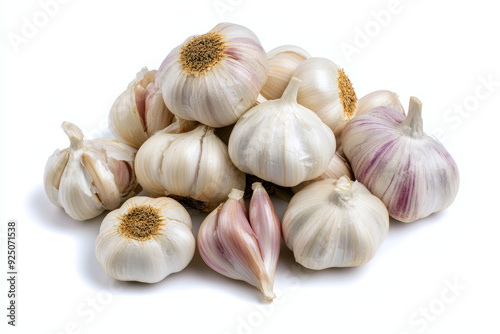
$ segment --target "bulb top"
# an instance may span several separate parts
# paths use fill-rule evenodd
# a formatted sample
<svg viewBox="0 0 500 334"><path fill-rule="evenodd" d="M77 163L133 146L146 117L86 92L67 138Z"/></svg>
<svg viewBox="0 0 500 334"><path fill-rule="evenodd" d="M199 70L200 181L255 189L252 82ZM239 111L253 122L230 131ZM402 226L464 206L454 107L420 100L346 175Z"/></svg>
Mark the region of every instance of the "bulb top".
<svg viewBox="0 0 500 334"><path fill-rule="evenodd" d="M193 37L182 46L179 58L179 61L184 72L188 75L193 75L197 76L203 74L217 64L222 59L225 57L226 44L224 40L224 36L218 32L210 32L205 34Z"/></svg>
<svg viewBox="0 0 500 334"><path fill-rule="evenodd" d="M158 209L149 205L143 205L130 208L126 214L121 217L121 222L118 228L120 233L124 236L130 239L134 239L139 241L143 241L151 239L154 236L159 234L161 225L164 225L164 219L162 218Z"/></svg>
<svg viewBox="0 0 500 334"><path fill-rule="evenodd" d="M339 96L342 104L344 115L348 120L352 118L357 107L357 97L351 82L347 75L345 73L343 69L338 69L337 72L338 76L337 80L339 91Z"/></svg>

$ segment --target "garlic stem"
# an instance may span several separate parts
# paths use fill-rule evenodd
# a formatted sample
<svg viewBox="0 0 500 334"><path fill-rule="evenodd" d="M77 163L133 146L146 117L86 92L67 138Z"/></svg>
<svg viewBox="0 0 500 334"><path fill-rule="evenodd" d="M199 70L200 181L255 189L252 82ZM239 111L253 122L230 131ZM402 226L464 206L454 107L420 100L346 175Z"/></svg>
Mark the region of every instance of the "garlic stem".
<svg viewBox="0 0 500 334"><path fill-rule="evenodd" d="M283 104L297 103L297 97L298 91L303 81L295 77L292 77L280 100Z"/></svg>
<svg viewBox="0 0 500 334"><path fill-rule="evenodd" d="M352 181L347 177L343 176L336 182L335 187L335 192L333 192L332 197L332 202L339 206L342 206L348 202L352 197Z"/></svg>
<svg viewBox="0 0 500 334"><path fill-rule="evenodd" d="M83 149L83 134L81 130L75 125L73 123L67 122L63 122L61 126L64 131L68 137L70 141L70 148L72 151L79 150Z"/></svg>
<svg viewBox="0 0 500 334"><path fill-rule="evenodd" d="M421 137L424 135L423 128L422 109L422 105L421 101L417 98L412 96L410 99L409 107L408 111L408 115L401 125L402 125L405 132L414 137Z"/></svg>

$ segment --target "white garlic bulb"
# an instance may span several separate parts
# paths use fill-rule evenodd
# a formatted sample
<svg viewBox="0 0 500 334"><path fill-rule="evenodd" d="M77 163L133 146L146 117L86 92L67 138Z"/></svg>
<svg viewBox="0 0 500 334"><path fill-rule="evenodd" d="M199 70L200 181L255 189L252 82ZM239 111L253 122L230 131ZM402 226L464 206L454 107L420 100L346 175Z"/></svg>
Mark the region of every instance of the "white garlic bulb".
<svg viewBox="0 0 500 334"><path fill-rule="evenodd" d="M64 209L69 216L76 220L85 220L93 218L99 215L105 210L112 210L119 206L121 202L141 190L136 188L137 184L133 166L136 150L116 140L106 139L96 139L88 141L83 141L83 132L75 125L65 121L61 126L70 140L70 147L63 150L56 150L48 160L45 168L44 181L45 192L52 203Z"/></svg>
<svg viewBox="0 0 500 334"><path fill-rule="evenodd" d="M139 196L127 200L120 208L109 213L103 220L96 242L96 256L98 261L109 276L115 279L123 281L136 281L148 283L156 283L172 273L179 272L187 266L193 257L195 249L195 239L192 232L192 224L190 216L184 207L171 198L151 198Z"/></svg>
<svg viewBox="0 0 500 334"><path fill-rule="evenodd" d="M306 268L319 270L331 267L349 267L362 265L370 261L388 233L389 225L389 216L387 210L382 202L374 196L358 181L352 182L347 177L342 177L338 180L328 179L312 183L294 195L285 212L282 223L283 237L288 248L293 251L295 260Z"/></svg>
<svg viewBox="0 0 500 334"><path fill-rule="evenodd" d="M302 82L296 78L292 78L281 99L264 102L253 108L243 115L236 124L229 139L229 154L233 162L240 170L281 186L288 187L295 186L302 182L319 176L325 171L335 152L335 138L332 132L319 118L314 112L296 103L297 92Z"/></svg>
<svg viewBox="0 0 500 334"><path fill-rule="evenodd" d="M277 99L281 97L287 86L295 70L299 64L311 57L306 51L299 47L291 45L284 45L274 49L267 53L267 55L269 62L269 75L265 85L264 86L261 91L262 96L269 100Z"/></svg>
<svg viewBox="0 0 500 334"><path fill-rule="evenodd" d="M149 70L145 67L137 74L135 79L129 84L127 88L115 101L111 109L109 116L109 122L110 130L115 137L127 144L135 148L139 148L151 135L171 124L174 116L164 104L158 85L155 81L157 71L153 70Z"/></svg>
<svg viewBox="0 0 500 334"><path fill-rule="evenodd" d="M243 188L245 184L245 174L237 169L229 158L227 146L214 133L214 129L202 124L191 122L188 129L181 129L181 122L176 122L148 139L138 151L135 162L136 175L139 183L152 197L167 196L174 198L183 204L204 211L209 212L225 199L232 188Z"/></svg>
<svg viewBox="0 0 500 334"><path fill-rule="evenodd" d="M336 152L327 168L321 175L316 178L312 180L305 181L300 184L290 189L295 193L296 193L302 189L306 186L314 182L329 179L339 180L343 176L347 176L350 180L355 179L348 161L341 155Z"/></svg>
<svg viewBox="0 0 500 334"><path fill-rule="evenodd" d="M261 183L256 182L252 185L253 193L250 203L249 214L247 214L243 198L244 192L236 189L232 190L227 201L209 214L200 227L198 234L198 243L200 254L207 265L219 273L227 277L245 281L261 290L269 302L275 298L273 290L274 276L280 251L281 239L281 229L279 220L269 197Z"/></svg>
<svg viewBox="0 0 500 334"><path fill-rule="evenodd" d="M355 113L356 116L364 115L365 114L375 107L384 106L392 107L400 112L405 116L405 110L401 103L397 94L388 90L379 90L368 94L359 99L357 105L357 109Z"/></svg>
<svg viewBox="0 0 500 334"><path fill-rule="evenodd" d="M269 66L266 54L255 34L245 27L229 23L220 23L206 34L188 38L184 43L173 50L165 59L159 69L158 80L164 100L168 108L178 117L188 120L195 120L213 127L223 127L236 122L239 117L253 105L267 79Z"/></svg>
<svg viewBox="0 0 500 334"><path fill-rule="evenodd" d="M337 138L339 137L343 129L347 123L354 115L357 104L357 98L354 89L350 80L342 69L328 59L312 57L306 60L299 65L293 75L303 82L299 90L297 97L298 103L315 112L323 122L331 128Z"/></svg>
<svg viewBox="0 0 500 334"><path fill-rule="evenodd" d="M424 134L421 111L422 105L417 98L411 97L407 118L395 109L383 106L372 109L368 114L356 117L348 124L342 135L343 150L350 162L356 178L385 203L391 216L403 222L411 222L447 208L454 200L457 194L459 186L459 172L456 163L441 143L433 137Z"/></svg>

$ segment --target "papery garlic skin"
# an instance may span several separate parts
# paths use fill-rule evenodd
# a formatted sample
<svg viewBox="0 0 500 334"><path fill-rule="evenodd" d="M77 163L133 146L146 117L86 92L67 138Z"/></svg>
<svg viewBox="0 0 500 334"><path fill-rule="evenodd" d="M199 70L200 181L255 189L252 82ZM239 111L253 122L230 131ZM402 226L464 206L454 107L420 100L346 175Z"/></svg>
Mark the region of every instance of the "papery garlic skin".
<svg viewBox="0 0 500 334"><path fill-rule="evenodd" d="M334 133L337 139L339 137L343 129L347 123L355 114L357 103L357 97L351 82L343 70L331 61L325 58L311 57L300 64L292 75L303 81L297 96L298 103L315 112L319 117Z"/></svg>
<svg viewBox="0 0 500 334"><path fill-rule="evenodd" d="M45 168L44 181L45 192L52 203L64 209L69 216L76 220L85 220L93 218L99 215L105 210L115 209L122 202L139 191L133 167L136 150L116 140L106 139L96 139L88 141L83 141L83 134L77 126L68 122L63 122L62 127L69 138L72 146L63 150L56 150L53 155L49 158Z"/></svg>
<svg viewBox="0 0 500 334"><path fill-rule="evenodd" d="M375 107L384 106L392 107L400 112L406 116L404 108L401 103L397 94L391 91L387 90L379 90L368 94L359 99L357 105L357 109L355 113L356 116L364 115L365 114Z"/></svg>
<svg viewBox="0 0 500 334"><path fill-rule="evenodd" d="M174 116L165 105L158 85L155 81L157 70L148 70L145 66L136 76L136 78L130 83L125 91L117 98L112 107L109 116L109 124L110 130L115 137L127 144L135 148L139 148L142 144L145 141L156 132L166 127L172 123Z"/></svg>
<svg viewBox="0 0 500 334"><path fill-rule="evenodd" d="M346 175L349 179L353 180L354 176L351 168L348 161L341 155L336 152L327 168L321 175L316 178L312 180L305 181L300 184L290 189L295 193L296 193L302 189L306 186L314 182L323 180L328 179L332 179L337 180Z"/></svg>
<svg viewBox="0 0 500 334"><path fill-rule="evenodd" d="M253 108L243 115L236 124L229 139L229 154L233 162L240 170L281 186L288 187L295 186L302 182L319 176L325 171L335 152L335 138L332 132L319 118L315 113L300 105L296 101L297 91L302 83L298 79L292 78L281 99L264 102Z"/></svg>
<svg viewBox="0 0 500 334"><path fill-rule="evenodd" d="M268 301L272 301L276 297L273 291L274 277L279 255L281 240L280 224L270 198L260 183L254 183L252 187L254 191L250 204L248 217L243 199L244 192L236 189L232 190L227 201L209 214L200 227L198 234L198 245L201 257L208 266L219 273L227 277L244 281L256 287L262 291Z"/></svg>
<svg viewBox="0 0 500 334"><path fill-rule="evenodd" d="M328 179L310 184L293 196L285 212L282 223L283 237L288 248L293 251L295 259L298 263L309 269L320 270L332 267L349 267L362 265L370 261L388 233L389 225L389 215L383 203L369 192L362 184L357 181L353 182L344 176L338 180Z"/></svg>
<svg viewBox="0 0 500 334"><path fill-rule="evenodd" d="M298 65L311 56L303 49L299 47L291 45L284 45L274 49L267 53L267 55L269 62L269 75L265 85L261 90L261 94L265 99L270 100L277 99L281 97Z"/></svg>
<svg viewBox="0 0 500 334"><path fill-rule="evenodd" d="M172 273L179 272L187 266L193 257L195 249L195 240L192 230L192 224L190 216L184 207L171 198L152 198L137 196L126 201L120 208L109 213L103 220L96 242L96 256L98 261L109 276L115 279L123 281L136 281L148 283L156 283ZM133 219L128 218L133 215Z"/></svg>
<svg viewBox="0 0 500 334"><path fill-rule="evenodd" d="M447 208L455 200L459 187L459 172L456 163L441 143L433 137L424 134L421 112L421 102L416 98L412 97L407 118L398 111L389 107L378 107L373 109L367 114L354 118L345 129L342 136L343 149L351 165L357 180L363 183L371 192L382 200L387 207L391 216L403 222L411 222Z"/></svg>
<svg viewBox="0 0 500 334"><path fill-rule="evenodd" d="M229 23L220 23L206 34L189 38L181 45L170 52L160 67L158 75L158 81L166 106L178 117L188 120L194 120L213 127L222 127L235 123L239 117L253 105L267 79L269 66L266 54L257 37L253 32L242 26Z"/></svg>
<svg viewBox="0 0 500 334"><path fill-rule="evenodd" d="M179 123L177 122L159 132L147 140L138 151L135 164L137 178L142 187L153 197L166 196L173 197L185 205L207 212L212 210L227 197L232 188L243 188L245 184L245 174L237 169L229 158L227 147L214 133L214 129L199 123L192 125L189 131L179 133Z"/></svg>

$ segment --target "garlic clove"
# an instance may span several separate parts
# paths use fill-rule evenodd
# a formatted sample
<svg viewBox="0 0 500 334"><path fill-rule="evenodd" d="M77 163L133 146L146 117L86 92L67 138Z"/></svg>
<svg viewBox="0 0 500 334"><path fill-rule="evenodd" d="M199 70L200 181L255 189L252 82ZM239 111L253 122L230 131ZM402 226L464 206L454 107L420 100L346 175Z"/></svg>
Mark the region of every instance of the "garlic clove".
<svg viewBox="0 0 500 334"><path fill-rule="evenodd" d="M311 57L300 64L292 75L303 81L297 96L298 103L315 112L326 125L331 128L337 138L339 137L343 129L347 123L354 115L357 104L357 97L351 82L349 78L341 68L328 59L322 58Z"/></svg>
<svg viewBox="0 0 500 334"><path fill-rule="evenodd" d="M426 135L423 130L423 124L421 112L422 104L417 98L411 97L407 118L398 111L392 108L383 106L374 108L367 114L356 117L348 125L342 135L343 149L350 162L356 178L366 186L371 192L382 200L387 207L390 215L394 218L404 222L411 222L447 208L452 204L458 192L460 180L458 167L452 157L440 142L433 137Z"/></svg>
<svg viewBox="0 0 500 334"><path fill-rule="evenodd" d="M222 127L232 124L253 105L267 79L269 66L266 54L255 34L245 27L229 23L221 23L205 34L188 38L184 43L170 52L161 65L158 74L158 82L166 105L177 117L188 120L195 120L212 127Z"/></svg>
<svg viewBox="0 0 500 334"><path fill-rule="evenodd" d="M262 95L266 100L271 100L280 98L285 90L295 70L299 64L311 57L306 51L299 47L291 45L284 45L274 49L267 53L267 55L269 62L269 75L265 85L261 90Z"/></svg>
<svg viewBox="0 0 500 334"><path fill-rule="evenodd" d="M232 190L227 201L207 216L200 227L198 234L198 243L200 254L207 265L219 273L227 277L245 281L261 290L268 301L272 301L275 297L273 290L274 277L280 248L281 238L279 221L269 198L261 184L256 182L253 187L254 191L250 206L250 215L248 219L243 198L244 192L236 189Z"/></svg>
<svg viewBox="0 0 500 334"><path fill-rule="evenodd" d="M92 154L84 153L82 155L82 161L93 182L92 183L95 188L97 193L101 194L100 199L102 206L106 209L115 209L120 203L120 193L115 181L114 175L109 168L106 167L101 160L96 159Z"/></svg>
<svg viewBox="0 0 500 334"><path fill-rule="evenodd" d="M171 124L173 120L173 115L164 104L158 85L155 81L157 70L148 70L145 66L136 76L136 78L129 84L127 88L115 101L111 109L109 116L109 123L110 129L114 136L129 145L135 148L139 148L145 140L156 132Z"/></svg>
<svg viewBox="0 0 500 334"><path fill-rule="evenodd" d="M175 200L168 198L159 198L155 199L138 196L130 199L124 203L122 207L109 213L103 220L96 242L96 258L108 275L117 280L153 283L160 281L170 274L180 271L186 267L193 257L195 249L195 239L192 232L192 223L188 212Z"/></svg>
<svg viewBox="0 0 500 334"><path fill-rule="evenodd" d="M355 113L356 116L364 115L365 114L375 107L384 106L392 107L400 112L405 116L405 110L401 103L397 94L388 90L379 90L368 94L359 99L357 105L357 109Z"/></svg>
<svg viewBox="0 0 500 334"><path fill-rule="evenodd" d="M50 157L46 165L52 168L45 168L44 179L44 185L47 196L52 203L57 206L61 207L58 200L59 195L60 181L65 168L69 160L70 152L68 148L63 150L56 150L54 154Z"/></svg>

